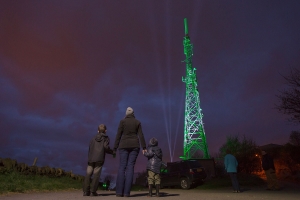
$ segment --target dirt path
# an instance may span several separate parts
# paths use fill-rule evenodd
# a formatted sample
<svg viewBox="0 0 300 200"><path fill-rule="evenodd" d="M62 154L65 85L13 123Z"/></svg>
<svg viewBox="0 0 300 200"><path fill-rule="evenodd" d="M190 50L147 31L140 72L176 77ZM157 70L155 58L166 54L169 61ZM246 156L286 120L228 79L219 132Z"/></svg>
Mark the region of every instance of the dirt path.
<svg viewBox="0 0 300 200"><path fill-rule="evenodd" d="M210 200L214 199L221 200L225 199L232 200L242 200L246 199L265 200L287 200L300 199L300 185L285 183L281 191L266 191L265 188L259 187L243 188L243 193L232 193L230 188L224 188L220 190L207 190L193 189L189 190L173 189L161 189L162 199L179 200ZM41 193L19 194L11 194L3 196L0 196L0 199L7 200L68 200L87 199L91 198L105 200L119 200L123 198L119 197L115 197L115 192L111 191L97 191L102 196L94 197L82 197L82 191L65 191L63 192L49 192ZM131 197L125 199L147 199L147 191L135 191L131 193ZM155 196L151 198L156 198Z"/></svg>

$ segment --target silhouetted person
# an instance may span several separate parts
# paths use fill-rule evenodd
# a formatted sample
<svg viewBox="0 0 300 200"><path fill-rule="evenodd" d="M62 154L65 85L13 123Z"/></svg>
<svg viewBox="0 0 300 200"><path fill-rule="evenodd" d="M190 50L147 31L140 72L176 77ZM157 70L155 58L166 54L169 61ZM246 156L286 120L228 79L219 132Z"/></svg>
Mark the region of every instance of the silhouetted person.
<svg viewBox="0 0 300 200"><path fill-rule="evenodd" d="M105 155L106 153L113 154L113 151L110 149L109 144L109 138L106 134L106 125L102 124L98 126L98 132L90 142L89 146L88 157L88 165L83 185L83 196L98 196L97 191L102 168L103 165L105 160ZM91 177L93 174L93 178L91 184L90 181Z"/></svg>
<svg viewBox="0 0 300 200"><path fill-rule="evenodd" d="M279 187L278 180L277 180L275 168L273 159L266 151L262 151L262 167L266 175L267 179L267 189L265 190L277 190L281 189Z"/></svg>
<svg viewBox="0 0 300 200"><path fill-rule="evenodd" d="M132 108L128 107L126 111L126 115L124 119L121 120L119 124L114 146L114 153L119 147L119 152L120 160L116 184L116 196L119 197L126 196L124 197L129 197L132 184L133 180L134 171L134 167L140 150L140 145L143 149L143 153L146 149L146 145L144 137L142 130L142 126L140 121L135 118L134 112Z"/></svg>
<svg viewBox="0 0 300 200"><path fill-rule="evenodd" d="M224 159L225 170L226 170L229 175L230 176L233 188L233 192L235 193L239 193L240 191L239 182L238 184L237 175L237 170L238 162L236 158L232 155L230 150L228 149L227 148L226 153L227 153Z"/></svg>
<svg viewBox="0 0 300 200"><path fill-rule="evenodd" d="M162 158L163 154L161 149L158 145L158 142L156 138L151 138L148 146L147 151L143 152L144 156L148 158L147 166L148 182L149 188L149 192L148 196L151 197L152 195L152 189L155 184L156 192L156 197L160 197L159 192L161 179L160 176L160 170L162 162Z"/></svg>

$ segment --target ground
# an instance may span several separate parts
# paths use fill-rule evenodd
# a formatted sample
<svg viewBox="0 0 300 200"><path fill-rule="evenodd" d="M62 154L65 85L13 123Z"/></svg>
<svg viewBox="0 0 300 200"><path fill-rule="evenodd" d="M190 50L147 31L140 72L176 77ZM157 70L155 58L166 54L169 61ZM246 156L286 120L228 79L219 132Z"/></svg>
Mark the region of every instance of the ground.
<svg viewBox="0 0 300 200"><path fill-rule="evenodd" d="M281 191L269 191L265 190L265 187L257 186L242 188L242 193L232 193L232 188L230 187L219 189L202 190L198 188L193 189L189 190L175 189L161 189L162 198L164 199L177 200L197 200L195 199L208 200L214 199L223 200L223 199L234 200L246 199L280 200L284 199L287 200L299 199L300 195L300 185L291 183L283 182L285 183L281 183L282 187ZM0 199L7 200L56 200L60 199L65 200L72 199L82 199L93 198L91 197L82 197L82 191L78 190L73 191L53 192L34 193L18 194L11 194L0 196ZM114 191L105 191L101 190L97 192L102 196L94 197L103 200L116 200L121 198L116 196ZM132 191L130 199L136 199L147 198L147 190L141 191ZM155 196L151 198L156 198Z"/></svg>

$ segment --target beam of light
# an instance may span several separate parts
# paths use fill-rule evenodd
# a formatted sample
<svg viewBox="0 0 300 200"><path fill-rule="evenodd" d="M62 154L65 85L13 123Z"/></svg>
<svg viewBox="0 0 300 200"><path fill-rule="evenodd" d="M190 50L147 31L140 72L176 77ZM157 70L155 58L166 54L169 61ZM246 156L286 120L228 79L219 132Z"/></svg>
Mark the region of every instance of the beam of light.
<svg viewBox="0 0 300 200"><path fill-rule="evenodd" d="M169 145L171 163L173 161L174 147L173 149L171 148L172 140L172 131L171 108L171 72L172 72L171 67L170 60L171 62L170 51L171 38L172 34L170 34L170 26L171 22L170 17L170 10L168 4L170 3L167 1L165 1L167 11L166 9L166 11L167 15L165 25L166 23L166 28L165 32L166 36L165 36L167 44L166 46L167 48L166 53L167 51L167 67L168 91L168 114L169 124L168 130L169 130L168 134L169 140Z"/></svg>
<svg viewBox="0 0 300 200"><path fill-rule="evenodd" d="M154 45L155 59L155 63L157 63L156 68L158 72L158 82L160 87L159 88L161 96L163 113L166 131L167 137L167 139L170 155L171 158L170 138L169 136L168 121L166 111L164 92L162 80L163 80L161 75L162 73L161 66L158 64L162 62L161 61L159 53L159 49L160 49L158 44L159 44L158 40L157 33L158 30L156 25L155 24L156 18L155 20L155 15L152 14L154 10L153 6L151 2L150 1L147 7L150 9L148 9L149 13L148 14L149 16L151 29L150 29L153 37L151 39L153 40L152 44Z"/></svg>
<svg viewBox="0 0 300 200"><path fill-rule="evenodd" d="M177 120L177 124L175 134L175 140L173 144L173 151L172 158L174 157L174 153L175 151L174 152L176 145L177 141L177 137L179 130L179 124L181 123L180 119L181 121L181 116L180 118L181 114L185 111L183 111L185 98L184 91L185 93L185 87L182 87L181 94L182 94L181 96L180 107L178 116Z"/></svg>
<svg viewBox="0 0 300 200"><path fill-rule="evenodd" d="M172 132L172 102L174 102L171 85L172 70L171 61L171 38L172 34L170 33L171 27L170 29L171 24L170 9L169 5L171 4L171 1L166 1L165 5L166 7L166 16L164 22L165 26L164 36L165 40L159 40L158 31L160 31L154 22L158 21L155 15L153 15L154 7L152 2L148 2L148 18L150 23L150 29L152 37L151 38L153 47L155 54L155 59L157 74L157 79L159 87L161 98L162 106L166 137L168 144L169 153L171 162L173 161L179 126L180 114L182 114L182 111L184 103L184 90L183 92L182 99L178 116L176 130ZM166 57L162 57L159 53L162 46L166 46L165 53L166 51ZM162 41L166 42L166 45L162 45L161 43L158 43ZM166 62L166 67L162 66L164 62ZM163 80L166 79L165 87ZM166 68L166 71L162 70ZM168 73L165 76L164 73Z"/></svg>

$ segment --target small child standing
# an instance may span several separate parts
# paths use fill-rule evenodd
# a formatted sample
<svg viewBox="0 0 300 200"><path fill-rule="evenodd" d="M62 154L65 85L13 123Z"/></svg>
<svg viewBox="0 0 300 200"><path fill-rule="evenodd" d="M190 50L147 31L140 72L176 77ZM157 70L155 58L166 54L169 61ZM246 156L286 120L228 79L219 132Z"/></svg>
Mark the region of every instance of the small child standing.
<svg viewBox="0 0 300 200"><path fill-rule="evenodd" d="M163 154L161 149L162 148L158 147L158 142L156 138L151 138L148 146L147 151L143 151L144 156L148 158L147 168L148 180L149 190L149 194L146 196L151 197L152 195L152 189L155 184L156 190L156 197L157 197L161 196L159 195L160 181L161 181L160 176L160 170L162 162L162 158Z"/></svg>
<svg viewBox="0 0 300 200"><path fill-rule="evenodd" d="M97 191L102 168L105 160L105 155L106 153L115 155L113 151L110 149L109 144L110 141L108 136L106 134L106 127L103 123L98 126L98 132L93 138L90 142L89 146L88 157L88 164L86 174L83 185L83 196L98 196ZM92 175L93 175L93 179L90 188L90 180Z"/></svg>

